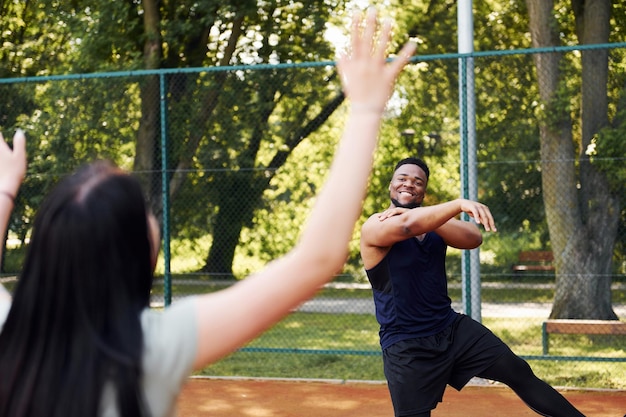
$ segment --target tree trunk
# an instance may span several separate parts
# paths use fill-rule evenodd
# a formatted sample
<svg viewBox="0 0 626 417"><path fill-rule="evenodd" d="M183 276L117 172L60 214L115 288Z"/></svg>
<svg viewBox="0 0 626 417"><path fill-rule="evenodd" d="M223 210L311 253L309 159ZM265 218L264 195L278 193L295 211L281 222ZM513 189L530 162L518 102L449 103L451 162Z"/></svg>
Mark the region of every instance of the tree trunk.
<svg viewBox="0 0 626 417"><path fill-rule="evenodd" d="M220 189L218 200L219 211L215 218L213 240L205 265L201 271L209 274L210 278L232 278L232 264L242 228L251 219L264 191L274 175L255 176L253 172L236 172L229 175L227 179L216 184ZM303 124L301 128L294 131L286 141L287 148L278 151L267 168L273 173L286 162L287 158L300 143L320 127L341 104L345 99L345 95L341 92L324 106L317 116ZM263 123L259 123L256 128L255 138L250 143L260 143L264 129L262 128L268 121L270 113L266 113L263 117ZM247 160L252 162L255 158L258 146L248 150Z"/></svg>
<svg viewBox="0 0 626 417"><path fill-rule="evenodd" d="M227 174L225 179L219 181L220 192L216 202L219 207L219 211L215 217L213 231L213 241L204 267L202 271L208 273L210 279L234 279L232 269L235 251L238 244L242 228L250 219L259 200L269 181L264 178L256 176L254 171L241 170Z"/></svg>
<svg viewBox="0 0 626 417"><path fill-rule="evenodd" d="M616 200L610 195L607 182L593 167L583 154L594 134L605 125L607 120L606 77L595 77L593 70L607 73L608 63L606 56L596 51L583 59L583 136L578 154L581 163L578 177L576 164L572 162L577 154L574 144L571 118L568 107L558 95L560 83L565 81L560 69L561 55L556 53L538 54L534 55L541 99L544 106L543 117L540 123L542 178L543 195L552 248L555 256L556 282L555 298L550 318L617 319L611 304L610 276L612 257L619 213L616 206ZM526 0L529 13L530 29L534 47L559 46L558 26L553 16L553 2L546 0ZM610 0L600 0L591 2L574 1L572 5L576 13L578 34L589 34L589 42L599 42L598 33L608 39L609 14Z"/></svg>
<svg viewBox="0 0 626 417"><path fill-rule="evenodd" d="M158 76L149 76L144 78L140 86L141 112L142 116L138 130L134 164L133 168L147 194L148 202L159 219L161 216L161 209L159 180L157 166L160 159L158 154L160 133L160 89ZM155 69L160 68L162 56L160 30L160 20L157 0L142 0L144 10L143 17L145 39L143 55L145 69Z"/></svg>
<svg viewBox="0 0 626 417"><path fill-rule="evenodd" d="M188 171L192 165L193 157L197 151L201 141L205 134L205 129L207 122L210 118L218 104L218 100L227 77L229 73L222 71L213 74L215 82L213 86L203 99L203 105L200 112L196 117L196 124L202 128L197 128L190 132L190 139L185 143L183 151L172 176L169 183L170 193L170 197L174 197L184 184ZM243 23L246 16L242 13L238 13L233 22L232 29L223 55L217 66L225 66L229 64L236 49L237 43L243 32ZM202 51L207 47L199 43L198 49ZM192 63L198 66L202 66L202 61ZM196 52L194 55L199 56Z"/></svg>

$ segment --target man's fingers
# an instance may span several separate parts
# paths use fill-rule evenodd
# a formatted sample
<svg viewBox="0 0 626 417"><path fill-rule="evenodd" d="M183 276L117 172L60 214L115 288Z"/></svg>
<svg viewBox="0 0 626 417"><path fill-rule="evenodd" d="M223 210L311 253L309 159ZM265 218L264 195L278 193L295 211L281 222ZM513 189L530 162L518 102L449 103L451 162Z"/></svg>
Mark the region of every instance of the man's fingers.
<svg viewBox="0 0 626 417"><path fill-rule="evenodd" d="M493 217L488 207L479 203L474 203L476 204L472 205L470 210L466 211L474 219L477 224L482 224L486 231L497 231Z"/></svg>
<svg viewBox="0 0 626 417"><path fill-rule="evenodd" d="M480 215L480 220L477 220L477 223L481 223L487 232L488 231L496 231L495 223L493 217L490 212L488 208L480 208L482 209Z"/></svg>

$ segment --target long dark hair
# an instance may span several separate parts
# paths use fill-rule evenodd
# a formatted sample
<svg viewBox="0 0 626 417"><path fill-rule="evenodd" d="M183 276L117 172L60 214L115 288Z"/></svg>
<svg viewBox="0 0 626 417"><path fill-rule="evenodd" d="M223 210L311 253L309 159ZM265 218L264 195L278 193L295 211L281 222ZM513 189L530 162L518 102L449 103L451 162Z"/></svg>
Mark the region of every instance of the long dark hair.
<svg viewBox="0 0 626 417"><path fill-rule="evenodd" d="M79 417L98 415L105 385L111 384L121 416L137 416L146 415L140 383L143 337L140 324L140 312L148 306L152 277L146 206L141 188L136 180L110 163L101 161L83 167L74 174L61 181L45 201L35 220L29 248L23 270L16 286L12 305L0 336L0 417L46 416Z"/></svg>

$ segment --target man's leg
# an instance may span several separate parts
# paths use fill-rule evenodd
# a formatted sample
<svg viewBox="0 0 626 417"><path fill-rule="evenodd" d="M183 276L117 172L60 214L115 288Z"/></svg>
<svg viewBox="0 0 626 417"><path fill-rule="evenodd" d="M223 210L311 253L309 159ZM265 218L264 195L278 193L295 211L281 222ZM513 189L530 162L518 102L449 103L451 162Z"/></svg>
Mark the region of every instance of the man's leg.
<svg viewBox="0 0 626 417"><path fill-rule="evenodd" d="M453 360L447 352L452 332L451 326L437 335L400 341L383 350L384 373L387 381L395 416L410 417L430 417L432 411L442 399L452 370Z"/></svg>
<svg viewBox="0 0 626 417"><path fill-rule="evenodd" d="M575 408L572 404L553 388L535 375L527 362L510 351L503 355L491 366L476 376L501 382L507 385L532 409L539 414L548 417L585 417L582 413Z"/></svg>

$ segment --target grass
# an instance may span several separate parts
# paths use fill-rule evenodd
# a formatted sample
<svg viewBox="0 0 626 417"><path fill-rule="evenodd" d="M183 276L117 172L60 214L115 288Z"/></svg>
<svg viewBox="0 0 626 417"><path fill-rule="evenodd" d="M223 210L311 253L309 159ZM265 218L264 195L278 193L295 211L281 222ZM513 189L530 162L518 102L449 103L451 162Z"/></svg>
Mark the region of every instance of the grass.
<svg viewBox="0 0 626 417"><path fill-rule="evenodd" d="M234 375L299 378L315 378L377 380L384 380L379 352L377 325L374 316L367 314L343 314L339 315L319 313L293 313L247 345L247 348L288 348L357 351L363 354L351 354L329 353L325 354L293 353L237 352L211 366L204 369L200 374L207 375Z"/></svg>
<svg viewBox="0 0 626 417"><path fill-rule="evenodd" d="M358 314L293 313L247 346L247 349L269 348L296 349L319 349L331 352L320 354L287 352L283 353L263 352L236 352L223 360L204 369L200 374L227 376L233 375L298 378L318 378L372 380L384 380L378 342L378 327L373 316ZM626 363L532 360L531 364L537 375L552 385L559 386L626 389ZM541 355L541 319L534 319L485 319L484 323L508 344L518 355ZM617 347L619 343L606 337L568 336L551 335L551 353L555 355L625 357L626 351Z"/></svg>
<svg viewBox="0 0 626 417"><path fill-rule="evenodd" d="M361 314L293 313L245 347L247 351L238 351L198 373L203 375L299 378L324 378L350 380L384 380L378 340L378 326L373 315ZM531 365L537 375L552 385L585 388L626 389L626 362L598 362L547 360L530 360ZM541 318L525 319L484 319L484 324L491 329L518 354L524 356L541 355ZM605 336L595 337L571 335L551 335L550 353L554 355L581 356L626 357L626 352L620 346L626 346L623 335L619 341ZM259 351L263 348L286 349L281 353ZM323 353L311 353L307 349L327 351ZM303 349L298 354L295 349Z"/></svg>
<svg viewBox="0 0 626 417"><path fill-rule="evenodd" d="M511 287L506 287L502 288L485 288L481 289L481 299L485 302L505 303L524 302L551 303L554 298L554 290L547 288L526 288L522 289ZM224 288L224 284L216 285L208 281L202 285L193 285L177 284L175 280L172 286L172 293L174 297L218 291ZM372 297L371 290L367 289L339 289L327 288L319 291L317 296L329 298L366 298L368 299ZM612 291L612 300L614 304L626 304L626 291L616 289ZM451 288L448 293L453 300L460 300L462 295L461 288ZM163 295L163 285L159 282L154 285L152 292L154 295Z"/></svg>

